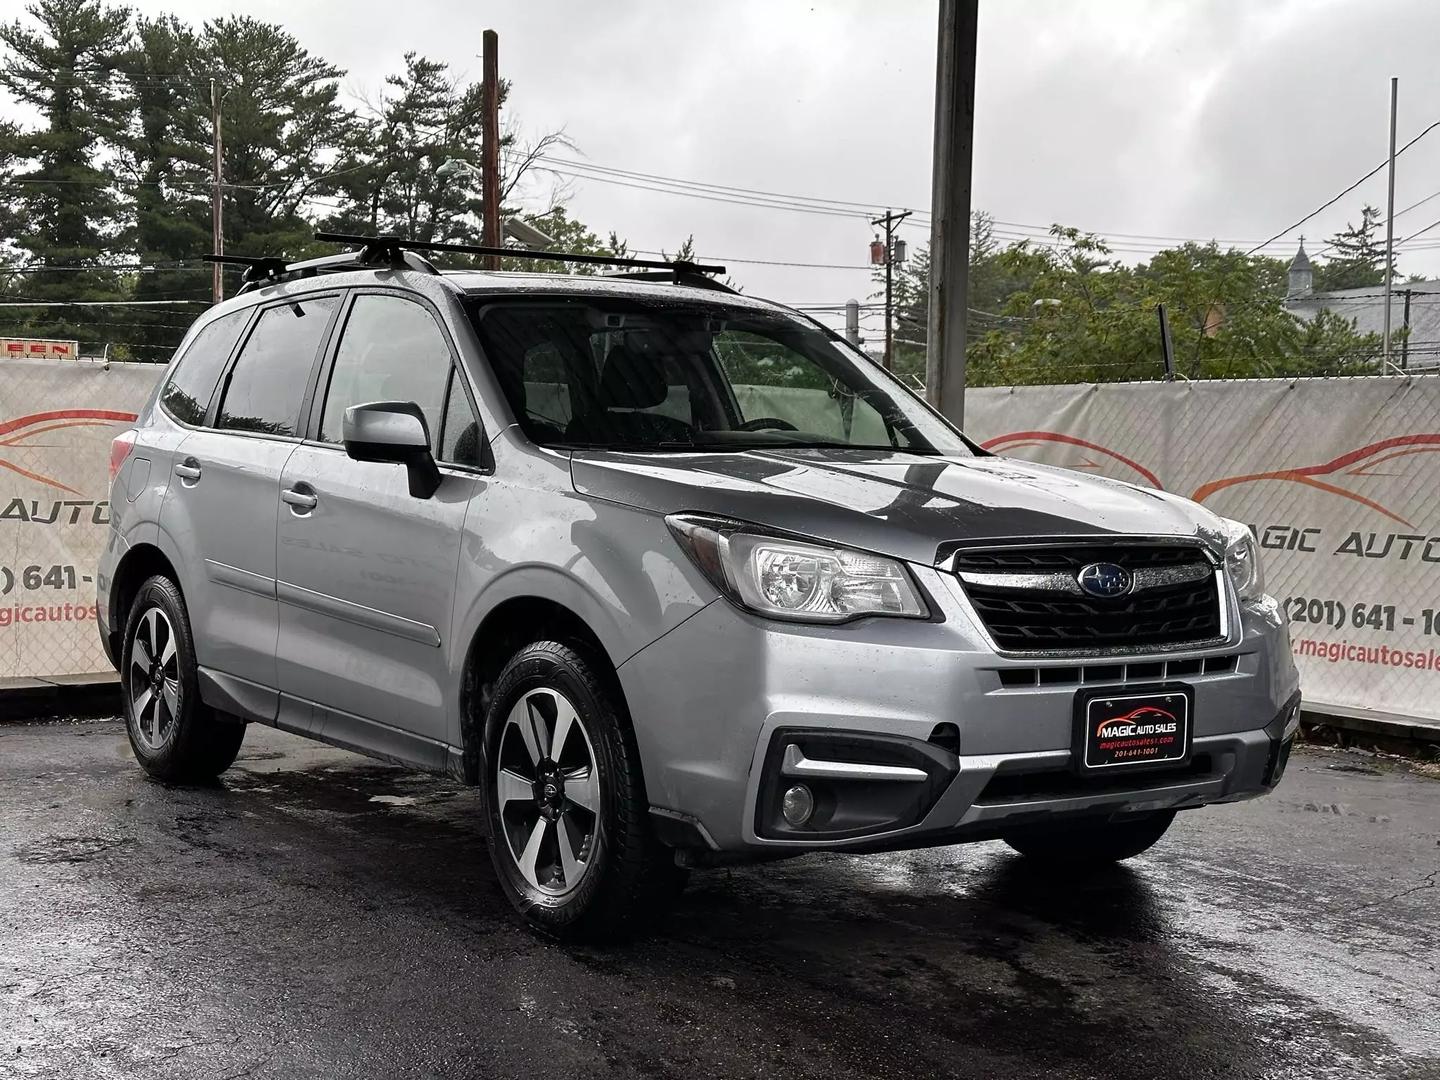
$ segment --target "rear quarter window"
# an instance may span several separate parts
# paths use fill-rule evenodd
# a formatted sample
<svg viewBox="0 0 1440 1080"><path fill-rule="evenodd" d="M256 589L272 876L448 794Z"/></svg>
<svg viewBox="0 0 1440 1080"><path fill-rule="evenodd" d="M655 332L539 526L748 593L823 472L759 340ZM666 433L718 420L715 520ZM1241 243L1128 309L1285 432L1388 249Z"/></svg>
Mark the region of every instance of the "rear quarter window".
<svg viewBox="0 0 1440 1080"><path fill-rule="evenodd" d="M198 332L184 351L161 393L160 399L166 411L177 420L193 426L202 426L219 377L251 313L249 309L229 313L209 323Z"/></svg>

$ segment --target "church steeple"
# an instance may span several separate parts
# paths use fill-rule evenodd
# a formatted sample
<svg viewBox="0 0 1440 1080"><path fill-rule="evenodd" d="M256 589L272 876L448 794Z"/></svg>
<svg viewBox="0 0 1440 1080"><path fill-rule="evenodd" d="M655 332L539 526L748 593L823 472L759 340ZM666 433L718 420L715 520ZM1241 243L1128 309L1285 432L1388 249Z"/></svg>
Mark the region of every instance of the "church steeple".
<svg viewBox="0 0 1440 1080"><path fill-rule="evenodd" d="M1294 299L1309 296L1313 291L1313 267L1304 247L1302 235L1298 250L1289 267L1288 280L1287 299Z"/></svg>

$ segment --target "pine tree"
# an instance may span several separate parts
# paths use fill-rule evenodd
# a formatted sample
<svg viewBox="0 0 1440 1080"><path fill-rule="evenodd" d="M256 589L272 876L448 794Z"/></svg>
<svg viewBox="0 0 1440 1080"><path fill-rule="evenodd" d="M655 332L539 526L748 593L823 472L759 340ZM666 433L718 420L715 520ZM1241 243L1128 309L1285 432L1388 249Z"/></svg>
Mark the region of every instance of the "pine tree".
<svg viewBox="0 0 1440 1080"><path fill-rule="evenodd" d="M338 83L344 72L308 51L284 28L241 15L207 22L200 35L200 61L221 86L224 153L224 230L226 250L252 256L299 256L318 252L313 241L314 226L306 217L314 201L332 196L339 190L336 163L349 141L353 115L338 102Z"/></svg>
<svg viewBox="0 0 1440 1080"><path fill-rule="evenodd" d="M418 240L480 243L481 204L479 183L470 170L438 176L439 167L453 159L474 163L480 159L483 88L479 83L463 84L451 76L447 64L407 52L404 73L387 77L380 102L369 116L358 118L348 155L338 168L346 205L326 222L326 227L342 231L387 232ZM501 82L501 102L509 88Z"/></svg>
<svg viewBox="0 0 1440 1080"><path fill-rule="evenodd" d="M126 203L107 167L122 143L131 105L121 73L133 59L129 10L96 0L37 0L27 8L32 26L19 20L0 26L5 63L0 68L0 82L18 102L37 111L41 123L33 130L9 130L0 149L22 162L15 170L14 243L40 270L25 276L25 294L42 301L114 299L121 287L113 270L106 269L125 230ZM82 319L67 309L39 309L25 314L22 325L6 320L7 330L94 342L103 324L124 322L112 316Z"/></svg>
<svg viewBox="0 0 1440 1080"><path fill-rule="evenodd" d="M1325 291L1383 285L1385 276L1385 252L1383 244L1377 237L1380 210L1366 204L1362 209L1362 219L1359 225L1347 223L1347 227L1333 236L1328 245L1335 253L1315 268L1315 290Z"/></svg>
<svg viewBox="0 0 1440 1080"><path fill-rule="evenodd" d="M210 199L211 166L208 85L199 39L194 31L174 16L136 21L138 55L127 78L136 110L122 161L126 171L136 182L131 250L142 265L155 268L135 275L132 295L138 300L208 299L211 270L197 258L211 248ZM163 359L181 338L190 308L133 308L129 340L137 346L137 359Z"/></svg>

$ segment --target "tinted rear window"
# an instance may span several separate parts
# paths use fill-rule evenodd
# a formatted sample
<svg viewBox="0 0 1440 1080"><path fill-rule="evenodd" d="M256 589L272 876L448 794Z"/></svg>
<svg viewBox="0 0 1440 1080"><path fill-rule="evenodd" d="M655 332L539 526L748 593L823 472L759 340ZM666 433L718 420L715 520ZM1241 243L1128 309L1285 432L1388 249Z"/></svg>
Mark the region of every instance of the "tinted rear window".
<svg viewBox="0 0 1440 1080"><path fill-rule="evenodd" d="M202 425L219 377L250 314L248 309L231 313L213 321L199 331L181 357L170 379L161 394L161 402L170 414L184 423L197 426Z"/></svg>
<svg viewBox="0 0 1440 1080"><path fill-rule="evenodd" d="M297 434L300 408L312 365L338 300L334 296L304 299L266 309L241 350L220 405L216 426L223 429L242 430L287 436Z"/></svg>

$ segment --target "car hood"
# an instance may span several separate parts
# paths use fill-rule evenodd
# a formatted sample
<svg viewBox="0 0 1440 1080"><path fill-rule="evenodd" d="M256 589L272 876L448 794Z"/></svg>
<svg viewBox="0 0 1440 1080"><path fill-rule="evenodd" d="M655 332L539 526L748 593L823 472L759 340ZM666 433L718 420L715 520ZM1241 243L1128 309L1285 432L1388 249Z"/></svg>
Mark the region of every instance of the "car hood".
<svg viewBox="0 0 1440 1080"><path fill-rule="evenodd" d="M943 550L963 541L1128 535L1197 537L1216 547L1222 544L1220 519L1199 505L1171 494L1114 480L998 456L956 457L825 449L821 450L760 450L732 453L654 454L584 451L572 455L572 475L576 490L590 496L667 514L687 511L708 513L828 540L924 564L934 564Z"/></svg>

